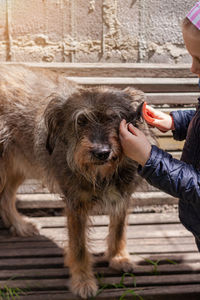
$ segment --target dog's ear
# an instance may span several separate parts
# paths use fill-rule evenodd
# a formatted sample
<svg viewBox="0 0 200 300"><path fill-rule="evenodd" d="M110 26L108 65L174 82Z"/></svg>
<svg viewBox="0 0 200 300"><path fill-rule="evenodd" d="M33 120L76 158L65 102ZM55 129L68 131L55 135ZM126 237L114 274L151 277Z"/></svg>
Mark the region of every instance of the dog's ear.
<svg viewBox="0 0 200 300"><path fill-rule="evenodd" d="M124 92L128 94L130 97L130 103L133 108L135 112L135 120L140 120L142 116L142 109L144 101L146 101L146 95L140 90L138 90L133 88L127 87L129 88L124 89Z"/></svg>
<svg viewBox="0 0 200 300"><path fill-rule="evenodd" d="M144 102L143 100L143 102L139 104L136 110L136 120L140 120L142 117L142 110Z"/></svg>
<svg viewBox="0 0 200 300"><path fill-rule="evenodd" d="M63 110L64 99L60 97L52 97L50 101L45 110L44 115L45 124L47 129L47 133L46 148L48 151L50 155L52 154L58 137L61 133L64 125L64 108Z"/></svg>
<svg viewBox="0 0 200 300"><path fill-rule="evenodd" d="M143 102L146 101L146 96L144 92L140 90L135 89L130 87L126 88L123 91L128 94L131 98L131 104L136 111L138 106L138 105Z"/></svg>

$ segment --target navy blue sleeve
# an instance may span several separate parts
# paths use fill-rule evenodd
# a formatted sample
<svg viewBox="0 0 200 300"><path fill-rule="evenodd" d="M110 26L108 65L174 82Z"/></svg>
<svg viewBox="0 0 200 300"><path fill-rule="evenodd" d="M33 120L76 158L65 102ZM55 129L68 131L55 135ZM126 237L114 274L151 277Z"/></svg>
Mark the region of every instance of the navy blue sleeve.
<svg viewBox="0 0 200 300"><path fill-rule="evenodd" d="M150 157L146 163L144 167L139 166L138 172L142 177L146 179L148 183L173 196L179 198L189 201L200 201L200 172L192 166L174 158L168 153L157 147L153 145L152 148Z"/></svg>
<svg viewBox="0 0 200 300"><path fill-rule="evenodd" d="M180 110L172 112L169 114L173 117L175 129L173 132L173 137L175 140L179 140L181 141L185 139L187 134L187 130L190 122L195 114L196 110Z"/></svg>

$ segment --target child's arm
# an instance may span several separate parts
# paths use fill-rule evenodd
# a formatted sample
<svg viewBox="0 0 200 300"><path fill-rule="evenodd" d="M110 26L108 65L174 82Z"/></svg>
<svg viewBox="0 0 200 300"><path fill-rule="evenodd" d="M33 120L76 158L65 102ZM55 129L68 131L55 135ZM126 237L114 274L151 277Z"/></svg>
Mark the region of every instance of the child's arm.
<svg viewBox="0 0 200 300"><path fill-rule="evenodd" d="M200 200L200 172L191 166L181 161L175 159L168 153L162 150L155 146L151 146L143 133L139 129L135 127L131 124L127 125L125 120L120 123L120 138L122 147L125 155L134 160L138 162L140 165L138 170L140 175L143 177L152 185L175 197L181 198L190 201Z"/></svg>
<svg viewBox="0 0 200 300"><path fill-rule="evenodd" d="M146 179L148 183L173 196L191 202L196 201L200 202L200 172L191 165L185 163L185 162L178 160L174 158L168 153L160 149L156 146L152 146L151 154L143 169L140 165L138 171L141 176Z"/></svg>
<svg viewBox="0 0 200 300"><path fill-rule="evenodd" d="M178 110L170 113L172 117L173 117L175 130L173 132L173 137L175 140L179 140L181 141L185 139L187 134L187 130L190 123L196 112L196 110Z"/></svg>

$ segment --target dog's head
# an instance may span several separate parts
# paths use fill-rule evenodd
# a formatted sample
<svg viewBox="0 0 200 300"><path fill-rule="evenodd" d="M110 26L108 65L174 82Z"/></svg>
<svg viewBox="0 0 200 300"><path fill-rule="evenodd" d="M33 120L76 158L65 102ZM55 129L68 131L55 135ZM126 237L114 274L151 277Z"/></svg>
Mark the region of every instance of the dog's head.
<svg viewBox="0 0 200 300"><path fill-rule="evenodd" d="M108 176L112 176L123 157L119 139L119 126L122 119L132 123L136 126L140 128L141 118L141 105L144 100L144 94L140 91L133 89L118 90L111 88L91 88L89 89L80 89L66 100L61 98L54 97L50 102L45 111L45 122L48 133L46 147L50 155L54 152L56 147L60 148L61 143L63 147L65 147L67 163L72 170L77 170L94 182L96 177L106 178Z"/></svg>

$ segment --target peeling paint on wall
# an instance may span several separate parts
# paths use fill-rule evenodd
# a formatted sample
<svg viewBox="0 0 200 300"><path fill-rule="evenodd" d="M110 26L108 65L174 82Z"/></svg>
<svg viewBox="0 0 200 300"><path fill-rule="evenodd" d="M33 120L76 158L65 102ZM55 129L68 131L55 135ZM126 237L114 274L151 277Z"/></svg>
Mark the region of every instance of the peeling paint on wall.
<svg viewBox="0 0 200 300"><path fill-rule="evenodd" d="M85 62L99 61L118 62L167 62L178 63L188 59L187 54L181 37L181 32L177 25L172 26L173 30L177 30L177 34L169 30L169 34L166 36L166 22L163 26L159 15L161 4L166 13L170 16L166 18L170 25L171 7L178 5L173 0L169 0L165 4L160 0L85 0L84 5L82 0L6 0L6 9L5 16L1 15L6 20L0 19L0 26L6 22L5 35L0 36L0 60L15 61L42 61L49 62L53 61L68 62L78 62L82 60ZM123 5L126 9L126 12L138 20L138 24L136 28L131 24L132 19L127 17L119 18L123 13ZM95 32L101 32L101 34L90 36L88 29L94 25L90 20L98 20L95 25ZM180 11L174 9L173 18L173 23L178 24L181 18ZM190 5L189 0L183 0L184 4L181 12L183 16ZM128 24L129 30L126 32L126 24L122 23L128 19ZM82 21L81 35L78 30ZM84 26L88 26L86 32L84 36ZM85 13L79 15L79 10ZM157 36L154 32L158 32Z"/></svg>
<svg viewBox="0 0 200 300"><path fill-rule="evenodd" d="M179 63L185 58L183 57L188 57L188 53L185 47L178 46L171 43L167 43L163 45L161 45L151 42L150 41L147 45L148 53L147 51L148 59L153 62L155 61L151 60L151 57L165 57L163 56L169 57L170 61L170 62Z"/></svg>
<svg viewBox="0 0 200 300"><path fill-rule="evenodd" d="M104 23L107 27L108 28L107 37L119 36L120 30L120 24L117 17L117 0L103 0L102 6L103 16L103 21Z"/></svg>
<svg viewBox="0 0 200 300"><path fill-rule="evenodd" d="M90 0L89 3L89 12L93 12L95 9L95 0Z"/></svg>

